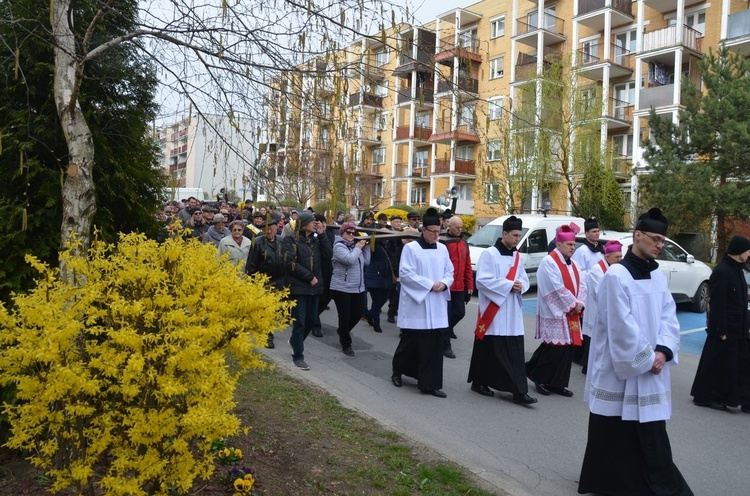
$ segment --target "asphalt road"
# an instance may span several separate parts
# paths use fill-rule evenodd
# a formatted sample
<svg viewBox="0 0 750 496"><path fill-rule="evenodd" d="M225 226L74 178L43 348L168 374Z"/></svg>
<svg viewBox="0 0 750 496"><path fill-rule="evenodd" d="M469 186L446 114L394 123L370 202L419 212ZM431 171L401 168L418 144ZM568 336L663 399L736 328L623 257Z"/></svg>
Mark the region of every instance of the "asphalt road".
<svg viewBox="0 0 750 496"><path fill-rule="evenodd" d="M491 399L470 391L467 379L477 308L475 299L467 306L467 316L456 329L458 339L452 342L457 359L444 361L444 390L449 397L440 399L418 393L415 381L405 376L403 388L395 388L390 382L392 354L398 344L398 328L385 321L385 311L382 316L383 334L377 334L363 321L352 332L355 357L347 357L341 351L335 330L336 312L334 304L322 315L324 338L307 337L305 358L311 370L303 372L292 365L288 331L278 334L276 350L265 350L279 367L328 391L339 398L342 403L373 418L382 424L466 467L495 488L498 494L552 496L577 494L577 483L586 443L588 410L582 400L585 378L577 365L573 366L570 388L576 395L572 398L557 396L541 397L530 386L530 394L540 399L532 408L514 405L508 394L498 393ZM695 406L689 394L702 346L704 316L679 312L683 333L683 348L672 374L673 417L667 424L675 461L696 495L748 494L748 479L746 472L750 455L750 416L739 411L721 412ZM536 348L533 313L527 310L525 317L527 359ZM535 305L532 294L524 306Z"/></svg>

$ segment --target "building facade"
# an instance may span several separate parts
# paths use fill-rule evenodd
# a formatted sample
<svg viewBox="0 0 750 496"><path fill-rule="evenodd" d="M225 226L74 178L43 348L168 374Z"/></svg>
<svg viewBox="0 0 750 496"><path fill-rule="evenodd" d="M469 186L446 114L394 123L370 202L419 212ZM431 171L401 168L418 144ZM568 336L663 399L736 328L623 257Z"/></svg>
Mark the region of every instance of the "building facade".
<svg viewBox="0 0 750 496"><path fill-rule="evenodd" d="M700 1L690 0L486 0L451 10L422 26L401 25L375 36L360 40L324 60L318 60L294 74L281 76L268 99L268 161L276 178L291 170L297 181L311 184L310 201L335 197L356 209L381 208L398 202L413 205L435 204L435 198L452 188L458 199L457 212L487 220L511 211L535 212L550 206L553 213L570 213L570 198L581 178L581 157L595 156L616 173L628 211L636 204L638 178L643 169L641 144L649 135L648 118L651 108L678 123L684 79L701 84L698 62L708 51L722 43L745 55L750 53L750 14L743 0ZM557 64L565 72L551 85L550 73ZM544 170L526 178L523 173L529 164ZM550 102L557 101L559 108L550 112ZM596 150L580 150L583 143Z"/></svg>

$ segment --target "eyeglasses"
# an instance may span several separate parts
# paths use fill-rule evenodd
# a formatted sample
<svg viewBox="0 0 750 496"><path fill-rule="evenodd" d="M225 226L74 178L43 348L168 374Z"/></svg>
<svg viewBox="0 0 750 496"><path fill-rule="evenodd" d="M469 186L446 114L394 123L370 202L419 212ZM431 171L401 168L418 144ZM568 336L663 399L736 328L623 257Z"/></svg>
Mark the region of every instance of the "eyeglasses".
<svg viewBox="0 0 750 496"><path fill-rule="evenodd" d="M345 229L344 234L353 235L351 236L355 235L356 231L352 230L346 230Z"/></svg>
<svg viewBox="0 0 750 496"><path fill-rule="evenodd" d="M425 228L424 231L429 232L433 234L438 234L440 233L440 229L434 230Z"/></svg>
<svg viewBox="0 0 750 496"><path fill-rule="evenodd" d="M657 235L653 235L643 231L641 231L642 233L643 234L653 241L656 245L664 245L665 243L665 238L660 237Z"/></svg>

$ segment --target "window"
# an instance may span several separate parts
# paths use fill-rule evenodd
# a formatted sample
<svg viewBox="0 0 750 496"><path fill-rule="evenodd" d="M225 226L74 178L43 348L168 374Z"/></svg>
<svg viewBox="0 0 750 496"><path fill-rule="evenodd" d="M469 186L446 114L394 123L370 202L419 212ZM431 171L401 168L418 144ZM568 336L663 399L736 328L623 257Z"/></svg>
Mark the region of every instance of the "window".
<svg viewBox="0 0 750 496"><path fill-rule="evenodd" d="M629 30L615 35L615 63L622 65L626 65L627 63L626 57L630 54L634 53L636 49L636 30Z"/></svg>
<svg viewBox="0 0 750 496"><path fill-rule="evenodd" d="M388 122L388 112L383 112L376 115L375 120L375 129L382 131L387 130Z"/></svg>
<svg viewBox="0 0 750 496"><path fill-rule="evenodd" d="M411 204L421 204L426 203L427 199L427 187L421 186L412 187L411 194Z"/></svg>
<svg viewBox="0 0 750 496"><path fill-rule="evenodd" d="M496 97L498 98L493 98L488 101L488 105L489 119L492 120L500 120L502 116L503 97Z"/></svg>
<svg viewBox="0 0 750 496"><path fill-rule="evenodd" d="M499 37L504 36L505 32L505 16L504 14L495 18L490 20L491 38L495 38Z"/></svg>
<svg viewBox="0 0 750 496"><path fill-rule="evenodd" d="M379 181L374 184L373 189L374 196L379 197L383 197L384 186L383 185L383 181Z"/></svg>
<svg viewBox="0 0 750 496"><path fill-rule="evenodd" d="M462 200L472 200L472 185L465 183L456 183L455 185L458 189L458 198Z"/></svg>
<svg viewBox="0 0 750 496"><path fill-rule="evenodd" d="M627 135L616 135L612 137L612 151L615 156L626 157L632 157L633 149L633 137L632 133Z"/></svg>
<svg viewBox="0 0 750 496"><path fill-rule="evenodd" d="M431 112L421 112L416 114L415 121L415 126L423 128L431 128L432 114Z"/></svg>
<svg viewBox="0 0 750 496"><path fill-rule="evenodd" d="M383 66L387 64L389 60L388 51L381 51L383 52L378 52L376 55L376 65L379 67Z"/></svg>
<svg viewBox="0 0 750 496"><path fill-rule="evenodd" d="M413 154L413 161L412 159L413 168L424 168L428 165L429 149L424 149L422 150L415 150Z"/></svg>
<svg viewBox="0 0 750 496"><path fill-rule="evenodd" d="M385 151L386 151L385 147L379 147L372 150L372 164L376 165L385 164Z"/></svg>
<svg viewBox="0 0 750 496"><path fill-rule="evenodd" d="M614 87L613 110L613 116L619 119L626 120L632 120L632 109L635 99L635 86L634 82L628 82L615 85Z"/></svg>
<svg viewBox="0 0 750 496"><path fill-rule="evenodd" d="M695 30L701 34L698 36L704 36L705 32L705 25L706 15L705 11L698 11L700 12L685 13L685 25ZM671 16L668 21L670 26L674 26L676 23L676 18Z"/></svg>
<svg viewBox="0 0 750 496"><path fill-rule="evenodd" d="M472 29L463 31L459 34L459 47L471 49L475 49L478 47L477 28Z"/></svg>
<svg viewBox="0 0 750 496"><path fill-rule="evenodd" d="M455 156L456 160L473 160L474 150L474 145L463 145L456 147Z"/></svg>
<svg viewBox="0 0 750 496"><path fill-rule="evenodd" d="M473 133L475 128L474 116L475 104L465 104L461 106L460 111L459 126L466 126L468 132Z"/></svg>
<svg viewBox="0 0 750 496"><path fill-rule="evenodd" d="M500 56L490 60L490 79L496 79L504 77L504 56Z"/></svg>
<svg viewBox="0 0 750 496"><path fill-rule="evenodd" d="M501 160L501 140L496 139L488 141L487 146L487 161L497 161Z"/></svg>
<svg viewBox="0 0 750 496"><path fill-rule="evenodd" d="M596 39L589 39L581 42L581 49L579 52L581 55L581 59L579 62L582 64L588 64L595 63L599 61L598 50L599 46Z"/></svg>
<svg viewBox="0 0 750 496"><path fill-rule="evenodd" d="M499 203L499 183L495 182L485 183L485 194L484 203Z"/></svg>

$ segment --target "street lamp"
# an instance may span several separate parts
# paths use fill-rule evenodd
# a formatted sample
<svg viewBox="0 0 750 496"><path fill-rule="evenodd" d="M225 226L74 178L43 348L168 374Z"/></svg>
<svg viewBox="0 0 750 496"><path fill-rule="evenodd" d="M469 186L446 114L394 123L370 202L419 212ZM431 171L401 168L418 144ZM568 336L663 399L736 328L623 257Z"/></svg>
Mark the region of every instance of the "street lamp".
<svg viewBox="0 0 750 496"><path fill-rule="evenodd" d="M542 203L542 208L543 216L547 218L547 214L552 208L552 204L551 200L547 199L544 199Z"/></svg>

